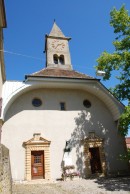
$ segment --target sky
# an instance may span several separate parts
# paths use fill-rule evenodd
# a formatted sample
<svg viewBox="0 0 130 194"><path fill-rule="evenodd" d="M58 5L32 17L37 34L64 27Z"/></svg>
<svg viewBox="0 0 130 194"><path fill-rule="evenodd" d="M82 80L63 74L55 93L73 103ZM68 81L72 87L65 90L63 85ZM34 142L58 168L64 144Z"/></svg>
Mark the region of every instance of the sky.
<svg viewBox="0 0 130 194"><path fill-rule="evenodd" d="M115 35L112 28L109 23L110 19L110 12L115 6L118 10L124 3L126 8L130 12L130 0L10 0L5 0L6 17L7 23L7 27L4 31L4 56L6 71L6 76L7 80L17 80L24 81L25 75L33 73L40 70L45 67L45 54L43 53L45 44L45 34L49 34L53 25L54 19L55 19L57 24L65 35L72 38L70 42L70 49L72 65L74 70L84 73L97 78L101 78L101 82L108 88L113 87L117 82L115 78L114 79L115 73L114 73L109 81L102 81L102 77L96 77L94 66L98 65L96 61L101 54L105 50L111 53L115 50L111 42L114 41Z"/></svg>

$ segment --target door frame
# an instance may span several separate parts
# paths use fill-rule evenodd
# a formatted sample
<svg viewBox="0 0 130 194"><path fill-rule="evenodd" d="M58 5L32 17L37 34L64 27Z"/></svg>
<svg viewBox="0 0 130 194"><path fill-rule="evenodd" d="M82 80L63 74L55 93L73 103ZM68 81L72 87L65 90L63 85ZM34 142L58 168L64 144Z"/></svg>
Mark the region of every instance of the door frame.
<svg viewBox="0 0 130 194"><path fill-rule="evenodd" d="M35 133L34 135L33 133L33 138L27 141L28 142L23 142L23 145L25 149L25 180L32 180L31 169L31 152L34 151L44 151L44 179L49 180L51 179L50 174L50 145L51 141L49 141L41 137L41 134L37 133Z"/></svg>
<svg viewBox="0 0 130 194"><path fill-rule="evenodd" d="M90 155L89 148L97 148L97 147L99 148L99 152L101 165L101 169L102 173L100 173L100 175L105 176L106 176L106 171L107 173L106 166L106 159L104 150L104 146L103 139L102 139L95 134L95 132L90 132L88 136L84 141L84 150L85 162L86 174L86 178L92 177L91 176L92 174L90 160Z"/></svg>
<svg viewBox="0 0 130 194"><path fill-rule="evenodd" d="M102 173L101 162L100 158L99 147L91 147L93 148L89 148L90 158L91 172L93 174L98 173Z"/></svg>

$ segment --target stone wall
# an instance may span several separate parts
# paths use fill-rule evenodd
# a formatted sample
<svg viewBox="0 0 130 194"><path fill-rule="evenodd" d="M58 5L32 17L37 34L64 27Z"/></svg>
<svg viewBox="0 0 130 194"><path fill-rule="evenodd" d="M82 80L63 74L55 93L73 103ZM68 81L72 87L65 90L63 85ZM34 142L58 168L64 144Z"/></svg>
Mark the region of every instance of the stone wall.
<svg viewBox="0 0 130 194"><path fill-rule="evenodd" d="M10 164L9 151L4 145L0 144L0 194L11 194L12 192L12 187L11 172Z"/></svg>

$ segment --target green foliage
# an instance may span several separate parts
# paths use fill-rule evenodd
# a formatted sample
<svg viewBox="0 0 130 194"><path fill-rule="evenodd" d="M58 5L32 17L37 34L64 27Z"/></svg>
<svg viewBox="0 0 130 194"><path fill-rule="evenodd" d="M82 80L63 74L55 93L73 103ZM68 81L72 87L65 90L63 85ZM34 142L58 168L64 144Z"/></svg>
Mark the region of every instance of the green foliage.
<svg viewBox="0 0 130 194"><path fill-rule="evenodd" d="M120 155L119 157L121 160L125 160L130 161L130 148L128 148L127 151L128 152L124 155Z"/></svg>
<svg viewBox="0 0 130 194"><path fill-rule="evenodd" d="M126 106L123 114L121 115L119 123L119 129L121 134L125 136L127 135L128 129L130 125L130 106Z"/></svg>
<svg viewBox="0 0 130 194"><path fill-rule="evenodd" d="M110 25L114 28L114 32L116 35L115 41L113 41L113 44L115 48L115 50L113 53L109 53L105 50L97 60L98 65L96 67L97 70L102 70L106 72L105 77L104 75L103 80L107 80L110 79L112 71L116 69L119 73L119 77L115 77L119 80L119 84L118 84L113 88L111 88L111 91L115 97L117 97L119 101L127 100L128 102L128 107L125 108L125 110L120 119L120 123L119 127L122 132L123 135L126 135L128 133L128 129L130 125L130 106L129 108L130 102L130 15L129 17L128 12L125 8L125 6L122 6L118 11L115 7L110 13L111 18L110 21Z"/></svg>

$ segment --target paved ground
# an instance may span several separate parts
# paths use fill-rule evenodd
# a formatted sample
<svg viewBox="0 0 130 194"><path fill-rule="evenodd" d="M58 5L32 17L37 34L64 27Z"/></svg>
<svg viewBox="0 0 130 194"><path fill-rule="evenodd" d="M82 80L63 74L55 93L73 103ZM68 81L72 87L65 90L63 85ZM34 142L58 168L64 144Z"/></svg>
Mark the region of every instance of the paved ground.
<svg viewBox="0 0 130 194"><path fill-rule="evenodd" d="M84 180L84 179L68 181L59 181L51 183L50 182L48 183L44 181L35 181L18 183L14 183L13 186L13 194L111 194L109 193L118 194L130 194L130 177L125 177L121 178L104 178L92 179L88 179Z"/></svg>

